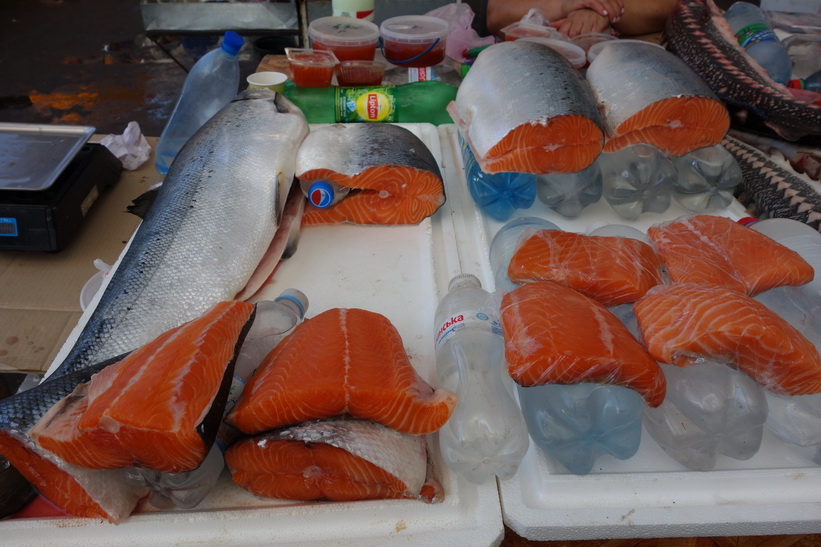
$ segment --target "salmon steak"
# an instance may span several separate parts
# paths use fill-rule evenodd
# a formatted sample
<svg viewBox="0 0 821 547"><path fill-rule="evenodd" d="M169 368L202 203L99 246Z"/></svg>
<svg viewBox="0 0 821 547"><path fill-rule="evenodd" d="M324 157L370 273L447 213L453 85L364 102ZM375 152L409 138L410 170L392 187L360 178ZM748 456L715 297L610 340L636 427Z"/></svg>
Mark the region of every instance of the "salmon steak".
<svg viewBox="0 0 821 547"><path fill-rule="evenodd" d="M304 321L265 358L249 381L236 405L226 417L227 422L247 434L254 434L307 421L342 416L372 420L404 433L425 434L438 430L449 418L456 404L457 395L445 389L435 389L416 373L406 352L400 335L390 320L383 315L365 310L334 308Z"/></svg>
<svg viewBox="0 0 821 547"><path fill-rule="evenodd" d="M487 173L512 172L535 173L569 173L579 171L591 165L600 154L604 140L604 125L589 86L582 76L560 53L542 44L523 41L509 41L492 45L481 52L458 88L456 98L448 107L449 112L480 166Z"/></svg>
<svg viewBox="0 0 821 547"><path fill-rule="evenodd" d="M729 130L730 118L724 105L706 83L681 60L655 43L631 41L614 41L602 49L587 69L586 77L603 112L607 135L604 145L604 152L610 153L636 143L648 143L671 155L681 155L697 149L718 144Z"/></svg>
<svg viewBox="0 0 821 547"><path fill-rule="evenodd" d="M796 286L808 283L814 279L814 268L796 252L764 235L725 217L709 215L696 215L681 218L671 222L649 227L647 236L660 258L671 281L678 283L690 282L711 284L742 292L752 296L773 288L785 285Z"/></svg>
<svg viewBox="0 0 821 547"><path fill-rule="evenodd" d="M126 467L137 467L175 473L192 470L200 465L213 443L226 401L236 355L253 317L254 305L239 301L228 301L217 304L200 317L164 333L153 341L133 352L121 361L102 370L49 410L28 433L44 449L71 464L92 469L112 469Z"/></svg>
<svg viewBox="0 0 821 547"><path fill-rule="evenodd" d="M745 372L770 391L788 395L803 395L821 392L821 358L814 344L777 314L756 300L744 294L718 286L689 283L675 283L654 288L635 304L634 309L646 348L658 361L679 366L696 365L702 357L708 357L723 361Z"/></svg>
<svg viewBox="0 0 821 547"><path fill-rule="evenodd" d="M661 263L652 247L639 240L621 237L595 236L549 229L536 232L522 243L515 252L508 266L508 277L515 283L519 284L539 281L552 281L576 290L608 307L633 302L642 296L652 287L662 282Z"/></svg>
<svg viewBox="0 0 821 547"><path fill-rule="evenodd" d="M665 378L657 362L632 335L622 322L600 303L574 290L550 281L527 284L504 295L500 309L505 345L505 355L510 376L520 385L526 387L548 384L571 384L587 382L622 385L640 393L649 407L657 407L662 403L666 393Z"/></svg>
<svg viewBox="0 0 821 547"><path fill-rule="evenodd" d="M307 423L242 439L227 450L225 457L234 482L253 493L265 497L309 501L319 500L342 501L394 498L424 499L423 492L428 468L425 436L403 434L375 422L364 420L328 420Z"/></svg>
<svg viewBox="0 0 821 547"><path fill-rule="evenodd" d="M367 225L400 225L417 224L431 215L445 203L445 196L442 176L435 158L422 140L405 128L390 124L337 124L314 129L301 144L297 155L296 176L302 184L323 181L352 189L342 200L325 208L307 206L302 219L303 225L347 223Z"/></svg>

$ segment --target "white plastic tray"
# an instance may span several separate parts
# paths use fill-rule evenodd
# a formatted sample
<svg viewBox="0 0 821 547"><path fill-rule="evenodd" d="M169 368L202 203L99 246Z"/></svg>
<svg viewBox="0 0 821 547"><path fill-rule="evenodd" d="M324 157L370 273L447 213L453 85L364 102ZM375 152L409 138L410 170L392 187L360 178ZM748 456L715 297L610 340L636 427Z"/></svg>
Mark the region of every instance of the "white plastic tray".
<svg viewBox="0 0 821 547"><path fill-rule="evenodd" d="M504 532L497 484L491 481L478 487L453 474L439 461L440 474L446 495L444 503L431 505L412 500L387 500L346 503L305 503L259 498L233 484L226 471L216 490L195 510L135 514L117 526L99 520L72 518L24 519L0 522L5 544L116 545L181 544L260 545L431 545L498 545ZM371 227L344 225L303 228L296 254L281 265L272 284L261 293L261 299L272 299L289 286L302 290L309 298L308 318L333 307L358 307L385 314L397 327L415 368L427 381L436 384L433 345L434 311L452 276L465 269L456 247L457 216L451 208L460 206L460 173L453 172L453 164L442 164L442 150L436 126L428 124L406 124L427 145L440 163L446 182L447 202L434 216L415 226ZM96 304L99 294L91 303L86 317Z"/></svg>
<svg viewBox="0 0 821 547"><path fill-rule="evenodd" d="M715 469L708 472L696 472L683 467L665 453L645 431L637 455L624 462L608 455L599 459L590 475L579 476L567 472L532 443L516 475L499 484L505 523L520 536L535 540L678 537L812 533L821 531L821 469L813 464L805 450L782 442L766 431L761 448L756 456L743 462L720 456ZM603 199L584 210L578 218L569 220L554 212L537 200L531 208L519 211L513 216L533 216L545 218L565 230L587 232L604 224L626 224L644 231L651 225L691 213L674 203L664 214L644 214L635 221L624 221ZM461 221L464 235L459 237L460 253L476 256L489 289L494 287L487 255L490 241L503 224L484 216L468 197ZM451 143L444 149L453 156L452 162L459 164L462 159L454 126L441 126L439 130L442 141ZM723 214L736 220L748 215L739 203L735 201Z"/></svg>

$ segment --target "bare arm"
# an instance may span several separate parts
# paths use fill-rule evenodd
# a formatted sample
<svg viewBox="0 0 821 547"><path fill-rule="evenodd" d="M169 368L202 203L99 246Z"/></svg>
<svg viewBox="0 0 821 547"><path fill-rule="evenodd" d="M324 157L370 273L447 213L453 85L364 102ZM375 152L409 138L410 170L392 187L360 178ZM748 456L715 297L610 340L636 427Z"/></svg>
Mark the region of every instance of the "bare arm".
<svg viewBox="0 0 821 547"><path fill-rule="evenodd" d="M613 24L613 28L623 35L642 35L662 31L668 18L677 4L677 0L655 0L651 1L641 0L625 0L625 10L620 20Z"/></svg>
<svg viewBox="0 0 821 547"><path fill-rule="evenodd" d="M566 18L572 11L584 8L588 8L608 18L612 24L622 16L625 0L487 0L487 26L489 31L494 34L499 35L502 28L519 20L532 8L539 8L544 14L548 21L553 22ZM634 0L640 3L644 0Z"/></svg>

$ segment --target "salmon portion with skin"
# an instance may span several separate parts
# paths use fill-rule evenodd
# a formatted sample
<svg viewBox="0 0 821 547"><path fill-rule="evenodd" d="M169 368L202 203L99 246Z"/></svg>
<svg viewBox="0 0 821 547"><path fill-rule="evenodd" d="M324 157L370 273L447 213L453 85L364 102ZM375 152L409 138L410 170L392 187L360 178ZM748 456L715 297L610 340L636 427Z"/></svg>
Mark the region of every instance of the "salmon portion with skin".
<svg viewBox="0 0 821 547"><path fill-rule="evenodd" d="M103 369L46 413L28 434L43 448L73 465L95 469L110 469L133 466L173 473L191 470L198 467L210 449L226 397L234 359L255 307L246 302L232 301L217 304L201 317L163 334L116 364ZM208 419L215 420L210 433L204 424Z"/></svg>
<svg viewBox="0 0 821 547"><path fill-rule="evenodd" d="M790 395L807 395L821 392L821 358L815 346L785 320L765 306L747 295L721 287L691 283L675 283L654 288L634 306L645 347L659 361L680 366L696 365L700 357L705 356L721 360L747 373L772 392Z"/></svg>
<svg viewBox="0 0 821 547"><path fill-rule="evenodd" d="M576 290L606 306L612 306L633 302L642 296L652 287L662 282L661 263L652 247L639 240L619 237L595 236L557 230L539 230L523 242L513 255L508 267L508 276L515 283L519 284L539 281L552 281Z"/></svg>
<svg viewBox="0 0 821 547"><path fill-rule="evenodd" d="M401 337L389 319L380 314L364 310L334 308L304 321L264 359L244 389L241 397L225 420L249 435L309 420L324 419L343 415L375 421L404 433L425 434L438 430L449 418L456 404L456 394L444 389L434 389L416 373L405 350Z"/></svg>
<svg viewBox="0 0 821 547"><path fill-rule="evenodd" d="M813 280L815 273L813 267L796 252L764 235L725 217L709 215L695 215L664 224L653 226L648 229L647 236L663 263L670 279L677 283L702 283L716 285L748 294L752 296L773 288L785 285L803 285Z"/></svg>
<svg viewBox="0 0 821 547"><path fill-rule="evenodd" d="M601 304L574 290L552 282L537 282L527 284L504 295L500 311L505 342L505 355L510 375L518 384L527 387L550 383L569 384L588 382L622 385L637 391L651 408L662 404L666 391L665 378L658 364L620 321Z"/></svg>

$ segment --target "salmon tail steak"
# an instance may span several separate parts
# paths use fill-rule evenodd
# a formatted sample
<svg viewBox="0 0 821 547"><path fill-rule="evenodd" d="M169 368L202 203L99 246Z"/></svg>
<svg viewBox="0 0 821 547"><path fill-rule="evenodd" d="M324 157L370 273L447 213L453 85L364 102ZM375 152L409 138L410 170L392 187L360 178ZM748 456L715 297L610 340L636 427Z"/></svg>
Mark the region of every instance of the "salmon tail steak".
<svg viewBox="0 0 821 547"><path fill-rule="evenodd" d="M303 220L304 225L347 223L367 225L394 225L417 224L437 211L446 202L441 172L435 158L423 141L406 128L390 124L337 124L312 130L300 147L297 157L296 177L303 183L326 181L352 189L343 200L326 208L314 208L311 196Z"/></svg>
<svg viewBox="0 0 821 547"><path fill-rule="evenodd" d="M0 404L0 453L37 489L40 494L73 516L104 519L117 523L129 516L140 500L148 495L148 488L128 480L125 469L108 470L88 469L72 465L37 445L27 433L33 425L50 409L74 390L77 385L88 381L92 375L122 358L118 357L106 362L69 374L47 379L35 387L3 400Z"/></svg>
<svg viewBox="0 0 821 547"><path fill-rule="evenodd" d="M648 238L658 254L671 281L678 283L692 282L717 285L753 296L770 289L785 285L794 286L806 284L813 280L815 273L813 267L796 252L764 235L728 218L710 215L693 215L650 227L647 232Z"/></svg>
<svg viewBox="0 0 821 547"><path fill-rule="evenodd" d="M364 310L334 308L304 321L267 356L245 387L239 400L225 420L247 434L254 434L311 420L343 416L372 420L404 433L425 434L438 430L450 418L456 403L456 395L445 389L434 389L416 373L405 350L401 337L389 319L380 314Z"/></svg>
<svg viewBox="0 0 821 547"><path fill-rule="evenodd" d="M821 392L821 359L815 345L776 313L747 295L721 287L691 283L675 283L656 287L635 304L635 312L645 345L650 353L661 362L681 366L697 365L700 358L708 357L720 360L748 374L764 387L774 392L789 395L807 395Z"/></svg>
<svg viewBox="0 0 821 547"><path fill-rule="evenodd" d="M509 372L514 381L525 387L536 386L550 383L569 384L588 382L622 385L640 393L649 407L658 407L666 395L666 382L661 368L616 316L601 304L574 290L549 281L527 284L504 295L500 310L505 343L505 355Z"/></svg>
<svg viewBox="0 0 821 547"><path fill-rule="evenodd" d="M821 136L821 107L797 97L787 88L771 79L763 68L741 48L721 12L712 0L679 0L666 24L663 37L665 47L686 63L715 93L725 104L732 114L732 125L753 130L774 133L787 140L797 140L803 136Z"/></svg>
<svg viewBox="0 0 821 547"><path fill-rule="evenodd" d="M254 314L254 305L240 301L220 302L201 317L164 333L152 342L136 350L120 362L101 371L46 413L30 431L30 436L44 449L72 464L93 469L112 469L126 467L139 467L164 472L176 473L196 469L206 456L214 440L228 395L235 359Z"/></svg>
<svg viewBox="0 0 821 547"><path fill-rule="evenodd" d="M265 497L309 501L321 500L348 501L371 499L417 499L431 503L424 493L428 469L425 436L400 433L385 426L368 420L329 420L309 422L241 440L226 451L226 462L236 483L255 494Z"/></svg>
<svg viewBox="0 0 821 547"><path fill-rule="evenodd" d="M547 229L538 231L525 240L515 252L508 266L508 277L515 283L519 284L539 281L552 281L576 290L608 307L636 301L654 286L662 282L661 263L654 250L648 244L635 239L618 237L596 236Z"/></svg>
<svg viewBox="0 0 821 547"><path fill-rule="evenodd" d="M448 111L474 154L481 168L488 173L509 172L540 173L569 173L579 171L591 165L601 152L604 139L604 128L599 111L588 84L576 69L559 53L545 45L522 41L510 41L492 45L481 52L458 88L456 99L448 107Z"/></svg>
<svg viewBox="0 0 821 547"><path fill-rule="evenodd" d="M681 155L697 149L720 143L730 126L729 115L724 105L702 79L677 57L656 44L634 41L615 41L602 49L587 70L586 77L603 112L607 135L603 151L610 153L636 143L650 144L672 155Z"/></svg>

